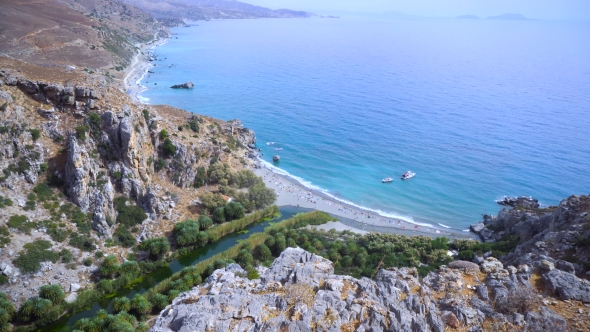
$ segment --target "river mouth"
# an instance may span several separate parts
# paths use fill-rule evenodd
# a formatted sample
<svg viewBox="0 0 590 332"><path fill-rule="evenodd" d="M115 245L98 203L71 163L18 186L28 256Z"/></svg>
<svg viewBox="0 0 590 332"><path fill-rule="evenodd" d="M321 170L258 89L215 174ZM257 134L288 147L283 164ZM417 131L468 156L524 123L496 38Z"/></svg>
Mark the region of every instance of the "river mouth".
<svg viewBox="0 0 590 332"><path fill-rule="evenodd" d="M139 281L122 289L115 293L103 298L86 310L65 317L52 324L41 329L43 331L70 331L78 320L85 318L93 318L98 311L103 309L112 314L112 302L114 298L121 297L126 297L131 298L136 294L142 294L159 283L186 267L194 265L198 263L230 248L242 240L247 239L251 234L263 232L266 227L273 223L288 219L299 213L311 211L308 209L286 206L279 208L280 216L269 221L263 221L251 224L242 231L236 232L223 236L216 242L205 247L196 249L190 253L170 262L169 264L141 277Z"/></svg>

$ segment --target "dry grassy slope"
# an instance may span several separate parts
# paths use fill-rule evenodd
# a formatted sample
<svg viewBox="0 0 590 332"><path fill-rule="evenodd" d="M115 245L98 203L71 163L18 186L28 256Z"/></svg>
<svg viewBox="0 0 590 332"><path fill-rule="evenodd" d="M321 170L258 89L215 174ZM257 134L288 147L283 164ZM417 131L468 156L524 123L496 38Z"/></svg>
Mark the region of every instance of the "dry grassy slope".
<svg viewBox="0 0 590 332"><path fill-rule="evenodd" d="M127 65L136 51L135 43L149 41L162 28L151 16L132 6L123 4L118 1L100 0L46 0L26 1L0 0L0 53L21 60L46 66L75 66L114 71L114 67Z"/></svg>

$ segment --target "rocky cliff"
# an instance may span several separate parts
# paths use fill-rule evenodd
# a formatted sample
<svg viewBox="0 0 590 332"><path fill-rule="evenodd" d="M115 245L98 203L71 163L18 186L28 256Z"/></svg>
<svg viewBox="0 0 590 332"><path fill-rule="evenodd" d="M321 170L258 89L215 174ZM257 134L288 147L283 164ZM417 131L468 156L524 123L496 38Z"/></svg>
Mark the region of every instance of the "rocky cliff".
<svg viewBox="0 0 590 332"><path fill-rule="evenodd" d="M189 331L445 331L451 328L463 331L551 331L584 330L581 324L588 310L579 302L570 301L566 304L542 292L537 268L528 265L506 266L491 256L478 264L456 260L420 280L416 270L408 268L380 270L373 279L364 278L360 279L333 274L333 264L327 260L298 248L287 248L269 268L259 267L260 279L250 280L240 266L234 264L214 272L202 285L182 294L161 312L150 332Z"/></svg>
<svg viewBox="0 0 590 332"><path fill-rule="evenodd" d="M0 70L0 188L0 197L11 202L9 206L0 203L0 228L7 230L9 235L0 246L0 264L4 280L0 290L9 293L16 303L37 293L38 286L47 283L48 276L60 281L65 289L70 289L70 283L85 285L90 279L91 268L78 264L68 267L80 272L64 278L66 267L45 264L40 272L24 273L15 266L14 260L23 253L26 244L36 240L50 241L56 250L68 250L81 260L94 258L91 251L71 246L73 234L79 234L88 221L95 234L85 230L84 236L89 246L103 253L126 257L130 250L119 246L107 245L106 241L114 241L120 212L114 203L117 198L125 198L125 204L140 207L149 216L130 231L137 240L166 235L178 220L198 218L200 211L196 205L199 193L215 190L217 186L194 188L198 168L206 169L212 162L223 162L236 171L248 166L257 152L253 147L256 135L238 120L226 122L164 106L149 106L134 103L126 94L111 86L102 77L82 71L67 71L57 68L50 69L17 61L7 61ZM49 183L55 196L51 202L38 199L35 191L38 185ZM8 221L14 216L24 216L30 226L24 227ZM68 209L71 202L81 210L75 221Z"/></svg>
<svg viewBox="0 0 590 332"><path fill-rule="evenodd" d="M483 222L471 226L471 229L480 235L484 241L489 242L499 241L507 236L518 236L520 240L518 245L513 252L501 258L504 263L515 265L537 261L544 259L561 267L567 266L566 270L584 278L590 278L590 196L571 196L561 201L558 206L540 207L536 200L528 197L522 197L515 201L511 208L506 208L499 212L497 216L484 215Z"/></svg>

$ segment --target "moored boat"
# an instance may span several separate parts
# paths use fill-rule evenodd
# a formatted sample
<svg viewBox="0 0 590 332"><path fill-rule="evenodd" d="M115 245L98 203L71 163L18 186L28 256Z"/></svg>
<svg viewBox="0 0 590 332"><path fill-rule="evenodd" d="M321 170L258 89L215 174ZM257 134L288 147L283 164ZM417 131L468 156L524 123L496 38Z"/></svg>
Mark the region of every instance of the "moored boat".
<svg viewBox="0 0 590 332"><path fill-rule="evenodd" d="M415 176L416 174L416 173L409 171L408 171L404 173L401 177L402 180L406 180L411 178Z"/></svg>
<svg viewBox="0 0 590 332"><path fill-rule="evenodd" d="M383 178L382 183L388 183L393 181L393 179L389 177L388 177L384 179Z"/></svg>

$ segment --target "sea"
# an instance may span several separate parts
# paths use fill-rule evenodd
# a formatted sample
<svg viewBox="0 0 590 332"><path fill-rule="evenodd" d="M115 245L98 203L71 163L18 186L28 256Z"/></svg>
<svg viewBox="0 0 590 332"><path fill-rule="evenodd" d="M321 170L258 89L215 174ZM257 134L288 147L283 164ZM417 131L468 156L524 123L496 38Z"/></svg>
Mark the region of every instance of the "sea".
<svg viewBox="0 0 590 332"><path fill-rule="evenodd" d="M534 20L521 21L448 19L414 19L396 20L356 17L342 17L338 19L317 18L297 19L218 20L192 22L191 27L175 28L169 42L153 50L157 56L156 67L140 81L148 89L141 94L141 100L149 104L167 104L193 112L226 120L241 119L245 126L255 131L264 162L278 171L293 176L305 185L347 202L382 214L420 224L462 229L482 220L482 214L496 214L501 207L495 201L506 196L534 196L544 205L555 205L572 194L590 194L590 23ZM196 86L191 90L175 90L168 87L191 80ZM399 177L409 169L417 175L404 182ZM280 162L272 163L272 155L280 155ZM386 176L395 179L390 183L380 182Z"/></svg>

